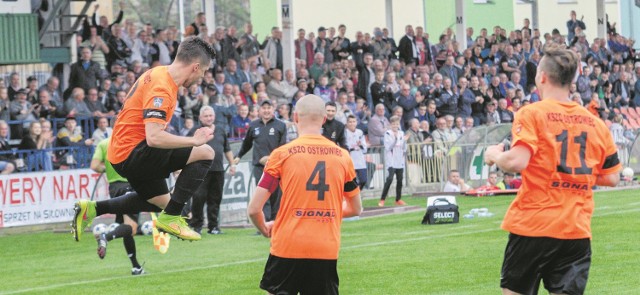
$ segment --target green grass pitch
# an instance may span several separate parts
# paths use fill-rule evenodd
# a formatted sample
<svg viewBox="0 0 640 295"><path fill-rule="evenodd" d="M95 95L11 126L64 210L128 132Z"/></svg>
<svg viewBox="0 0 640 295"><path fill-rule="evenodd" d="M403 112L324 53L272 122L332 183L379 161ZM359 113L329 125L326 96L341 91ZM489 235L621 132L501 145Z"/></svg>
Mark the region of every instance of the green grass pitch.
<svg viewBox="0 0 640 295"><path fill-rule="evenodd" d="M144 262L148 275L137 277L130 276L130 263L119 240L110 243L106 259L100 260L96 254L96 244L88 232L80 243L74 242L70 234L56 234L49 232L0 236L0 294L265 294L258 286L269 249L269 240L255 235L253 229L226 229L224 235L214 236L205 235L202 241L190 243L172 239L169 253L163 255L153 250L150 236L136 236L139 262ZM500 229L500 222L513 196L457 199L462 216L472 208L485 207L496 215L488 218L461 219L459 224L426 226L420 224L424 211L368 218L343 223L341 252L339 262L340 292L346 294L499 294L500 268L508 234ZM638 190L600 192L596 194L596 210L592 221L593 235L593 258L587 294L640 294L640 284L637 279L640 272L640 198ZM405 198L409 205L425 206L424 198ZM378 200L365 200L365 206L375 206Z"/></svg>

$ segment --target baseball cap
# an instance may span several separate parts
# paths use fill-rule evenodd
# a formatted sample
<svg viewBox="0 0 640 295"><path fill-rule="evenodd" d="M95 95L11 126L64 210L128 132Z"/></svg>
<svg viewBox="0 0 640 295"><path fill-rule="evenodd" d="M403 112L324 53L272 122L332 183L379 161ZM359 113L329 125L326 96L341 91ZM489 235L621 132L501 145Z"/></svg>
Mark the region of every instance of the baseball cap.
<svg viewBox="0 0 640 295"><path fill-rule="evenodd" d="M25 94L25 95L29 93L27 89L23 88L20 89L15 93L20 94Z"/></svg>
<svg viewBox="0 0 640 295"><path fill-rule="evenodd" d="M318 32L326 31L326 28L324 26L320 26L318 29Z"/></svg>
<svg viewBox="0 0 640 295"><path fill-rule="evenodd" d="M268 104L272 106L273 106L273 103L268 99L263 100L261 103L260 101L260 106L265 105L263 104Z"/></svg>

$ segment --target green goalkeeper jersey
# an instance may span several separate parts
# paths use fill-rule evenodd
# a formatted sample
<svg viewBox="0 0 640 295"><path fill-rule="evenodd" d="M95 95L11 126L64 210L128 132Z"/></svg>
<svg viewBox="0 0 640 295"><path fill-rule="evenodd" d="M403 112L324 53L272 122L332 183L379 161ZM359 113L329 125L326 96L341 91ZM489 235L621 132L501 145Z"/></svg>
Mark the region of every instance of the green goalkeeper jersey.
<svg viewBox="0 0 640 295"><path fill-rule="evenodd" d="M97 145L92 159L99 160L105 164L105 171L107 179L109 183L118 182L128 182L128 180L117 173L107 159L107 151L108 147L111 137L104 139Z"/></svg>

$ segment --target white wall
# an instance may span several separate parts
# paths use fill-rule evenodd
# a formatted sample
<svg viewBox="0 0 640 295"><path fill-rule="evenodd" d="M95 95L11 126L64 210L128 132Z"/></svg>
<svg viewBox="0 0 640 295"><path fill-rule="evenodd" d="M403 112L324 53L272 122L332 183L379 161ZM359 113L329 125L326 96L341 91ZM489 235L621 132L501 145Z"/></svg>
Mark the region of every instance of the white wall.
<svg viewBox="0 0 640 295"><path fill-rule="evenodd" d="M356 31L360 31L372 34L374 27L386 27L385 6L385 0L361 0L355 1L333 0L323 0L321 5L314 1L305 8L305 1L295 1L293 5L293 26L296 32L300 28L304 28L308 34L312 30L317 36L317 29L321 26L337 28L340 24L344 24L347 28L346 36L353 41ZM424 27L423 12L423 5L421 0L407 0L397 1L393 1L393 9L394 25L393 37L397 39L404 35L404 26L411 23L414 27L419 25ZM310 5L314 9L308 9Z"/></svg>
<svg viewBox="0 0 640 295"><path fill-rule="evenodd" d="M0 0L0 13L9 13L13 14L24 13L31 13L31 4L30 0L24 0L10 1Z"/></svg>
<svg viewBox="0 0 640 295"><path fill-rule="evenodd" d="M569 15L571 10L575 10L578 20L583 15L585 24L587 28L585 32L589 41L593 40L597 35L596 0L584 0L566 1L566 4L558 4L559 0L537 0L539 4L538 10L539 12L539 27L541 34L550 33L556 27L562 35L567 35L566 22L570 19ZM519 4L519 1L514 0L514 23L517 28L522 28L522 19L527 18L531 19L531 4ZM619 15L618 0L605 0L605 13L609 15L609 21L612 23L616 22L620 32L620 22Z"/></svg>

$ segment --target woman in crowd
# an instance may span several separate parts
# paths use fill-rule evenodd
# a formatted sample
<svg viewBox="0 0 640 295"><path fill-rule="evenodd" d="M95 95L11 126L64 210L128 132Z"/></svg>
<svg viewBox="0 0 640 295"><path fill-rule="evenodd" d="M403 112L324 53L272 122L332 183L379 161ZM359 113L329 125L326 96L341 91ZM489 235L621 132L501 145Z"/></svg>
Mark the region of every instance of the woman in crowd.
<svg viewBox="0 0 640 295"><path fill-rule="evenodd" d="M42 130L42 125L38 120L30 124L28 132L23 138L19 146L19 150L32 150L32 153L28 154L26 161L28 171L49 171L53 170L50 154L44 150L51 145L50 141L53 137L50 129L44 132Z"/></svg>

